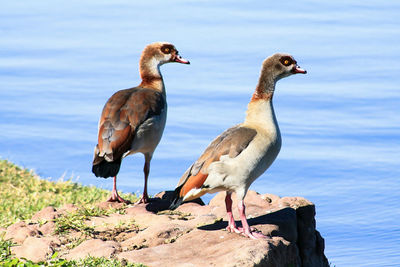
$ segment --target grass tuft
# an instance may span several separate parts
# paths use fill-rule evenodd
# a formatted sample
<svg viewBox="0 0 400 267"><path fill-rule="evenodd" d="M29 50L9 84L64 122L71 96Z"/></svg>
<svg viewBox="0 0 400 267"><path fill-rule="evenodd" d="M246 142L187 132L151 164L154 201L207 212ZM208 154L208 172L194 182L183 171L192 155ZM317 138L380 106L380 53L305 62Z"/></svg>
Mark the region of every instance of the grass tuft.
<svg viewBox="0 0 400 267"><path fill-rule="evenodd" d="M185 213L180 211L172 210L165 210L157 213L157 215L168 215L169 218L173 220L177 219L178 220L190 220L194 218L191 213Z"/></svg>
<svg viewBox="0 0 400 267"><path fill-rule="evenodd" d="M24 260L12 257L10 248L14 245L11 241L6 241L0 238L0 262L1 266L8 267L41 267L45 266L60 267L85 267L89 266L110 267L120 267L124 266L129 267L144 267L146 265L134 263L136 264L129 263L125 261L120 261L113 259L107 259L103 257L99 258L93 257L87 257L83 259L77 260L68 260L57 258L57 252L53 254L52 259L46 262L41 262L35 263L29 260Z"/></svg>
<svg viewBox="0 0 400 267"><path fill-rule="evenodd" d="M73 212L61 216L55 219L56 227L56 231L61 234L73 230L81 232L86 236L90 236L95 233L94 228L85 224L85 221L91 217L98 216L105 216L115 213L124 214L125 208L113 208L105 210L95 206L93 204L106 200L110 193L110 191L97 188L93 186L84 186L68 181L61 180L57 182L53 182L41 179L31 171L19 167L5 160L0 160L0 227L6 227L16 222L24 220L28 220L37 212L48 206L52 206L56 208L69 204L73 204L81 207ZM10 248L16 244L9 240L4 240L4 234L0 238L0 266L12 267L17 266L31 267L52 266L75 267L92 266L109 267L114 266L143 267L146 265L138 264L132 264L125 261L119 261L115 259L88 257L84 259L69 261L58 257L57 251L49 261L36 263L28 260L15 258L12 254ZM124 198L133 202L138 200L137 196L130 194L120 194ZM124 230L133 223L125 225L118 225L117 231ZM76 239L72 245L78 245L85 239Z"/></svg>
<svg viewBox="0 0 400 267"><path fill-rule="evenodd" d="M97 188L93 186L83 186L69 181L63 181L53 182L41 179L31 171L19 167L5 160L0 160L0 227L6 227L16 222L29 219L33 214L47 206L60 207L68 203L70 203L81 206L98 202L103 201L109 196L110 191ZM137 200L137 196L130 194L122 194L123 198L127 199L133 202Z"/></svg>
<svg viewBox="0 0 400 267"><path fill-rule="evenodd" d="M120 211L120 209L107 209L109 210L102 209L96 206L89 207L84 206L73 212L68 213L59 217L54 220L56 225L55 234L62 234L67 233L71 230L74 230L80 232L86 236L93 236L94 232L94 227L86 225L86 220L90 220L91 217L107 216L113 213Z"/></svg>

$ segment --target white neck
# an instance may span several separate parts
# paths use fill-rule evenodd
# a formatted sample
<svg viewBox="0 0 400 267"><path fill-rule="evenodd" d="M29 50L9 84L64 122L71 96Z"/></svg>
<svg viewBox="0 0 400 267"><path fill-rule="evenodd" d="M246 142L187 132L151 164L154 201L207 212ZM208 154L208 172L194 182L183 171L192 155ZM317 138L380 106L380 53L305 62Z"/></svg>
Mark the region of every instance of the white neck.
<svg viewBox="0 0 400 267"><path fill-rule="evenodd" d="M255 101L251 101L248 106L244 123L244 125L248 125L257 128L262 128L272 133L279 133L279 129L272 102L272 98L267 100L261 99Z"/></svg>
<svg viewBox="0 0 400 267"><path fill-rule="evenodd" d="M144 62L143 66L146 70L145 72L153 76L157 77L161 77L160 66L161 65L160 62L153 57L153 58Z"/></svg>
<svg viewBox="0 0 400 267"><path fill-rule="evenodd" d="M162 76L160 70L161 63L157 60L154 58L150 58L152 59L145 60L141 60L140 65L140 75L142 79L142 82L140 86L148 88L155 89L162 92L165 96L165 88Z"/></svg>

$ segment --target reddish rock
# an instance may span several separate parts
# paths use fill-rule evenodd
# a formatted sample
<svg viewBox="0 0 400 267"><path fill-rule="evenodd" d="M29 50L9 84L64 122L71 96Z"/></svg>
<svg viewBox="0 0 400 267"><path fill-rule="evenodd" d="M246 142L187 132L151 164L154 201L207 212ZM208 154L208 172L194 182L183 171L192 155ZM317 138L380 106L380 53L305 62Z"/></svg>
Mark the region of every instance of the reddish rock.
<svg viewBox="0 0 400 267"><path fill-rule="evenodd" d="M270 213L278 208L276 205L275 205L280 198L276 196L268 194L269 195L261 195L254 191L249 190L244 200L246 208L246 213L248 218L256 217L268 213ZM221 212L226 216L225 200L226 192L220 192L210 201L209 206L216 206L221 207ZM232 209L234 217L238 220L239 216L237 206L238 208L238 203L235 192L232 195L233 204L232 205Z"/></svg>
<svg viewBox="0 0 400 267"><path fill-rule="evenodd" d="M263 195L259 195L262 199L269 203L275 202L279 200L280 198L279 196L271 194L261 194Z"/></svg>
<svg viewBox="0 0 400 267"><path fill-rule="evenodd" d="M136 216L134 215L145 214L149 213L146 209L146 205L142 204L138 204L138 205L131 206L125 209L126 213L126 214Z"/></svg>
<svg viewBox="0 0 400 267"><path fill-rule="evenodd" d="M185 203L178 207L176 210L177 211L185 213L189 213L199 215L211 214L215 214L216 212L215 207L207 205L205 206L200 205L196 203L191 202L189 203Z"/></svg>
<svg viewBox="0 0 400 267"><path fill-rule="evenodd" d="M54 237L48 237L40 238L30 236L30 237L26 238L21 246L11 247L12 253L18 258L25 258L34 262L44 261L50 257L54 253L54 248L60 245L61 243L59 239Z"/></svg>
<svg viewBox="0 0 400 267"><path fill-rule="evenodd" d="M18 244L22 244L25 240L27 237L34 236L39 236L39 232L34 225L28 225L24 222L19 222L12 225L7 228L7 231L4 237L5 240L11 239L12 240L16 243Z"/></svg>
<svg viewBox="0 0 400 267"><path fill-rule="evenodd" d="M249 191L245 200L249 224L271 237L265 240L251 240L242 236L224 231L226 226L225 193L219 193L211 200L209 206L203 206L193 203L187 203L180 206L175 212L186 214L189 219L185 220L177 220L177 215L169 215L165 211L162 216L168 216L170 220L175 219L175 223L194 228L190 233L181 235L172 244L151 243L156 239L153 234L157 231L151 228L140 233L128 242L144 245L142 249L121 253L116 257L133 262L140 262L150 266L330 266L323 252L324 248L324 241L315 229L315 212L314 205L306 199L298 197L284 198L269 194L261 195L253 191ZM240 222L236 207L238 203L234 197L234 214L240 226ZM202 224L197 230L195 225L203 218ZM155 217L150 216L147 220L157 221ZM140 239L147 242L139 242Z"/></svg>
<svg viewBox="0 0 400 267"><path fill-rule="evenodd" d="M31 219L33 221L49 221L53 220L59 216L59 214L54 207L49 206L36 213Z"/></svg>
<svg viewBox="0 0 400 267"><path fill-rule="evenodd" d="M261 195L251 190L249 190L245 198L246 212L249 224L253 227L263 232L263 234L270 236L280 236L289 241L295 242L297 239L297 234L296 211L288 206L286 202L282 202L279 197L271 194ZM225 198L226 194L225 192L220 192L211 200L209 205L219 207L221 208L214 211L223 217L225 222L226 218ZM233 201L233 213L236 220L240 225L240 219L237 208L237 204L238 202L234 193L232 197Z"/></svg>
<svg viewBox="0 0 400 267"><path fill-rule="evenodd" d="M72 204L65 204L62 208L58 209L58 212L61 214L72 213L79 209L78 208L76 205Z"/></svg>
<svg viewBox="0 0 400 267"><path fill-rule="evenodd" d="M155 225L144 230L139 232L138 234L131 238L121 243L122 247L125 249L134 249L144 247L152 247L165 244L175 242L176 238L177 239L184 234L190 231L192 228L184 226L177 224L170 223L168 224Z"/></svg>
<svg viewBox="0 0 400 267"><path fill-rule="evenodd" d="M142 230L149 227L153 225L160 225L172 223L171 222L170 216L162 215L157 215L151 212L147 212L139 215L134 215L134 220L138 227Z"/></svg>
<svg viewBox="0 0 400 267"><path fill-rule="evenodd" d="M12 249L19 257L23 257L36 261L43 260L49 257L56 247L62 257L69 259L79 259L89 256L124 259L130 262L143 263L149 266L314 266L330 266L324 254L324 240L316 229L315 214L315 206L306 199L299 197L280 197L269 194L261 195L249 190L245 200L248 221L251 226L263 232L268 238L260 240L252 240L235 233L229 233L224 229L227 225L225 205L225 193L219 193L211 200L209 205L204 205L200 202L196 203L184 203L174 211L166 210L171 200L171 192L160 193L147 204L131 205L127 206L116 203L99 204L101 208L118 207L125 208L125 214L113 214L109 216L93 217L84 222L94 230L89 235L73 230L68 234L62 236L62 243L48 240L54 233L54 216L76 210L77 206L69 205L57 210L49 207L37 213L33 218L39 221L44 219L49 221L42 225L28 225L22 222L10 226L6 232L6 238L11 238L23 245ZM234 195L233 212L239 227L241 223L237 211L237 201ZM68 252L69 244L83 239L91 238ZM40 237L40 233L47 237Z"/></svg>
<svg viewBox="0 0 400 267"><path fill-rule="evenodd" d="M106 210L111 208L118 209L122 208L127 204L116 202L109 202L105 201L105 202L98 203L97 206L102 209Z"/></svg>
<svg viewBox="0 0 400 267"><path fill-rule="evenodd" d="M278 241L278 246L273 246L274 240L254 240L224 231L204 231L196 229L180 238L174 243L132 251L119 253L116 257L120 260L124 259L130 262L138 262L150 266L251 266L291 266L289 265L298 266L298 258L296 246L288 242Z"/></svg>
<svg viewBox="0 0 400 267"><path fill-rule="evenodd" d="M70 251L65 257L66 259L71 260L84 258L89 256L98 257L102 257L109 258L117 252L121 247L118 242L112 241L105 241L98 239L92 239L83 242L78 246Z"/></svg>
<svg viewBox="0 0 400 267"><path fill-rule="evenodd" d="M53 221L49 221L44 224L40 226L39 227L38 229L42 235L50 235L54 233L56 226L54 222Z"/></svg>

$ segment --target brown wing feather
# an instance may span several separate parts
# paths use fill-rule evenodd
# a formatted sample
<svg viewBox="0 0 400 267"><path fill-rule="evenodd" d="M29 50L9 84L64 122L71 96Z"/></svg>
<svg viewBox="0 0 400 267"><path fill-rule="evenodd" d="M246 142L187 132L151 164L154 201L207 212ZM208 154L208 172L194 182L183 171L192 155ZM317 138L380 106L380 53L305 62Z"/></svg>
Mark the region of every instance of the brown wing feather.
<svg viewBox="0 0 400 267"><path fill-rule="evenodd" d="M136 130L146 119L153 115L159 115L164 107L164 98L162 94L156 91L143 88L138 87L119 91L108 100L103 109L99 124L98 143L95 153L94 164L105 159L109 161L119 160L125 152L130 149L134 138Z"/></svg>
<svg viewBox="0 0 400 267"><path fill-rule="evenodd" d="M253 139L257 132L253 129L237 125L227 130L211 142L204 152L199 158L184 174L181 178L176 188L182 187L179 194L182 197L193 188L200 188L204 183L208 175L208 168L211 163L219 160L222 155L229 155L229 157L233 158L240 154L249 144Z"/></svg>

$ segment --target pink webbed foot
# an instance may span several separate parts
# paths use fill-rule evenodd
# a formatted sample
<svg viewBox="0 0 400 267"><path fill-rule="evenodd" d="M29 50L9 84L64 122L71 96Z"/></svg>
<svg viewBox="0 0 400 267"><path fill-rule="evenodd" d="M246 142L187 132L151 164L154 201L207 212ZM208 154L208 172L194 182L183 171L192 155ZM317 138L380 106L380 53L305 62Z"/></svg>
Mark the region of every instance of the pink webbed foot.
<svg viewBox="0 0 400 267"><path fill-rule="evenodd" d="M239 234L241 233L240 229L239 229L234 225L228 225L226 228L227 231L230 232Z"/></svg>
<svg viewBox="0 0 400 267"><path fill-rule="evenodd" d="M143 172L144 170L144 189L142 197L135 203L135 205L144 204L150 203L149 202L150 200L147 193L147 185L148 177L150 169L150 165L151 155L147 154L145 154L145 162Z"/></svg>
<svg viewBox="0 0 400 267"><path fill-rule="evenodd" d="M231 193L227 192L225 199L226 207L228 218L228 225L225 229L229 232L240 234L253 239L268 238L259 231L253 228L249 227L246 217L245 212L245 207L243 201L243 200L239 202L239 207L238 207L243 227L236 227L235 221L233 217L232 210L232 204Z"/></svg>
<svg viewBox="0 0 400 267"><path fill-rule="evenodd" d="M132 203L128 200L123 199L116 191L114 191L110 194L112 195L107 199L107 202L116 202L128 204Z"/></svg>
<svg viewBox="0 0 400 267"><path fill-rule="evenodd" d="M236 225L228 225L225 229L229 232L240 234L244 236L248 237L252 239L257 239L266 238L269 237L265 235L260 231L259 231L256 229L251 227L250 229L246 230L242 227L236 227Z"/></svg>
<svg viewBox="0 0 400 267"><path fill-rule="evenodd" d="M144 204L145 204L149 203L149 199L150 200L147 194L143 194L141 198L135 203L135 205Z"/></svg>
<svg viewBox="0 0 400 267"><path fill-rule="evenodd" d="M242 228L240 227L238 228L242 235L243 235L252 239L259 239L268 238L268 236L264 235L261 231L255 230L257 229L252 228L245 230Z"/></svg>
<svg viewBox="0 0 400 267"><path fill-rule="evenodd" d="M238 229L241 231L242 235L246 236L250 238L255 239L267 238L262 232L250 227L246 218L245 210L245 206L243 201L242 199L239 203L238 207L240 218L241 218L242 226L242 227Z"/></svg>
<svg viewBox="0 0 400 267"><path fill-rule="evenodd" d="M113 188L111 192L111 194L107 202L117 202L121 203L130 204L131 202L127 200L126 200L119 196L117 189L116 182L117 177L115 175L113 178Z"/></svg>

